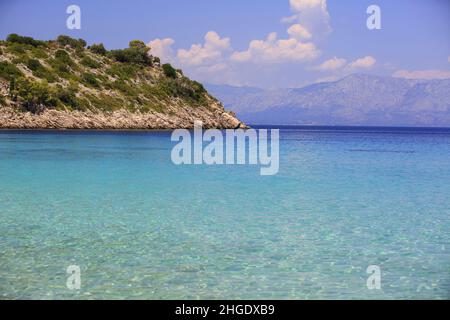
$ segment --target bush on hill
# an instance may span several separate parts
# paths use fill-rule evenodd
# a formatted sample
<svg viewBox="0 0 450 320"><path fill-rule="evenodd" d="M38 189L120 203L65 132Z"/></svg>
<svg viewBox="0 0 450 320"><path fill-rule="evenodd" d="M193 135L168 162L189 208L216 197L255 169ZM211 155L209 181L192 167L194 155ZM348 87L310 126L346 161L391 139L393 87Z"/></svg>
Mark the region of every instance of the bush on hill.
<svg viewBox="0 0 450 320"><path fill-rule="evenodd" d="M24 44L33 46L35 47L45 45L45 42L43 41L36 40L31 37L24 36L20 36L17 34L11 34L7 36L6 41L12 43Z"/></svg>
<svg viewBox="0 0 450 320"><path fill-rule="evenodd" d="M167 63L162 65L163 71L165 75L166 76L170 78L175 78L177 77L177 73L175 69L170 65L172 64Z"/></svg>

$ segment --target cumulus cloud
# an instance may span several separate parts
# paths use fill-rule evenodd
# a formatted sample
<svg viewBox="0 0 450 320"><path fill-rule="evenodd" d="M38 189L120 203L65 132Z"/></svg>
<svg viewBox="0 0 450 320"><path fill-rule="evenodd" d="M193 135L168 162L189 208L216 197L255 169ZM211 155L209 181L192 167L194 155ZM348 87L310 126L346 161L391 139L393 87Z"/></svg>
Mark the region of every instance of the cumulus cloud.
<svg viewBox="0 0 450 320"><path fill-rule="evenodd" d="M272 33L264 40L251 40L247 50L233 52L230 58L233 62L273 63L300 62L312 60L319 56L320 52L315 43L315 39L331 31L329 24L329 17L326 0L290 0L290 7L293 15L281 19L282 22L290 25L287 29L287 37L278 39L276 33ZM328 67L325 64L324 68Z"/></svg>
<svg viewBox="0 0 450 320"><path fill-rule="evenodd" d="M294 14L288 17L282 18L280 22L290 24L296 22L301 23L301 25L307 29L313 36L318 37L321 35L329 33L331 29L329 22L330 18L327 8L327 4L326 0L290 0L290 6L291 10Z"/></svg>
<svg viewBox="0 0 450 320"><path fill-rule="evenodd" d="M376 59L371 56L367 56L356 60L352 62L348 65L351 68L355 68L353 69L360 68L366 68L364 69L371 68L376 63Z"/></svg>
<svg viewBox="0 0 450 320"><path fill-rule="evenodd" d="M368 69L374 66L376 62L375 58L371 56L366 56L361 58L360 58L348 63L346 59L334 57L323 62L319 65L315 67L311 68L312 70L325 71L330 71L334 72L339 71L343 75L348 74L353 72L357 69Z"/></svg>
<svg viewBox="0 0 450 320"><path fill-rule="evenodd" d="M149 42L148 45L151 49L150 53L155 56L159 57L162 61L169 62L173 61L174 57L174 52L172 48L172 45L176 42L172 39L170 38L167 38L163 39L156 39Z"/></svg>
<svg viewBox="0 0 450 320"><path fill-rule="evenodd" d="M183 69L185 73L201 81L216 82L225 81L229 83L241 81L248 78L261 80L261 65L264 64L264 70L272 75L276 72L281 72L292 63L306 63L317 58L321 53L316 44L319 38L331 31L329 24L329 17L326 0L290 0L291 16L282 19L282 22L287 23L285 36L279 36L274 32L270 33L265 39L258 39L250 40L247 47L233 52L230 38L222 38L216 31L210 31L205 34L203 43L193 44L189 47L174 51L174 40L170 38L156 39L150 42L151 54L158 56L165 62L170 62L175 66ZM320 70L340 70L346 63L345 59L334 58L324 62L316 68ZM254 73L256 77L247 76ZM254 70L258 70L258 74Z"/></svg>
<svg viewBox="0 0 450 320"><path fill-rule="evenodd" d="M302 39L309 39L313 36L311 34L306 28L299 24L294 24L288 28L287 32L290 36L299 40Z"/></svg>
<svg viewBox="0 0 450 320"><path fill-rule="evenodd" d="M160 57L162 62L169 62L178 68L182 68L184 73L197 80L201 81L205 81L213 83L229 83L238 84L235 75L240 73L233 70L233 65L230 60L231 51L231 40L228 38L222 38L216 31L210 31L205 34L203 43L194 44L187 48L181 48L175 51L173 47L175 41L171 38L151 40L148 44L151 48L150 54Z"/></svg>
<svg viewBox="0 0 450 320"><path fill-rule="evenodd" d="M315 68L316 69L322 71L330 71L339 69L345 66L346 63L346 59L334 57L334 58L324 61L324 62Z"/></svg>
<svg viewBox="0 0 450 320"><path fill-rule="evenodd" d="M448 71L436 70L420 70L416 71L398 70L392 76L394 77L412 79L429 79L427 80L436 79L446 79L450 78L450 72Z"/></svg>
<svg viewBox="0 0 450 320"><path fill-rule="evenodd" d="M235 62L271 63L300 62L312 60L319 56L320 52L312 39L317 38L321 35L331 30L328 23L329 19L327 8L326 0L290 0L290 5L293 15L281 19L282 22L290 24L286 31L288 36L285 38L277 38L277 33L272 33L264 40L251 40L247 50L233 52L230 59Z"/></svg>
<svg viewBox="0 0 450 320"><path fill-rule="evenodd" d="M292 10L297 11L301 11L311 9L313 9L317 7L325 7L326 9L326 0L290 0L290 5Z"/></svg>
<svg viewBox="0 0 450 320"><path fill-rule="evenodd" d="M251 41L247 50L234 52L231 56L231 61L244 62L250 61L253 62L258 62L277 63L289 61L304 61L314 59L319 55L319 51L313 43L303 43L295 38L281 39L277 39L276 33L270 33L266 40L255 40Z"/></svg>
<svg viewBox="0 0 450 320"><path fill-rule="evenodd" d="M297 14L296 14L286 17L281 18L281 23L288 24L294 23L294 22L298 21L299 17Z"/></svg>
<svg viewBox="0 0 450 320"><path fill-rule="evenodd" d="M205 41L203 45L201 44L193 44L189 50L181 49L177 52L177 57L182 65L193 66L197 66L201 65L205 63L210 63L222 57L223 52L230 48L230 38L221 38L218 33L209 30L206 34L204 38Z"/></svg>

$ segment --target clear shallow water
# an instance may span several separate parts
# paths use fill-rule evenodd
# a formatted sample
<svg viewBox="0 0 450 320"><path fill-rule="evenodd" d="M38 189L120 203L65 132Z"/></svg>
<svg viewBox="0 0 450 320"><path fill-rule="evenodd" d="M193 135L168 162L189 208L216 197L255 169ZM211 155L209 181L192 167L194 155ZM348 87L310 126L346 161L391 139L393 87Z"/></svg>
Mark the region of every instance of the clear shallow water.
<svg viewBox="0 0 450 320"><path fill-rule="evenodd" d="M280 152L280 173L275 176L259 176L259 166L174 166L170 160L170 133L120 132L0 132L0 299L89 299L93 298L136 299L263 299L450 298L450 131L391 129L312 128L308 129L287 127L281 131ZM66 267L73 264L81 266L82 290L72 291L66 288ZM382 290L368 290L366 268L370 265L380 265L382 273Z"/></svg>

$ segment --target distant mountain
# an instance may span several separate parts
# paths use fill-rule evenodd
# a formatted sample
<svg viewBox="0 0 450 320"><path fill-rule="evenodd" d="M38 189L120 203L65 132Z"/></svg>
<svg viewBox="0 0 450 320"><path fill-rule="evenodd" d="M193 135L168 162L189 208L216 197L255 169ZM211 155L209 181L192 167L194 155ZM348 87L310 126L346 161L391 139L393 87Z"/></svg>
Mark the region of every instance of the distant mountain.
<svg viewBox="0 0 450 320"><path fill-rule="evenodd" d="M319 83L296 89L261 89L257 88L207 85L209 92L223 102L225 107L235 112L240 119L248 123L259 124L306 124L329 125L365 125L420 126L450 126L450 79L438 80L411 80L398 78L374 76L362 74L354 74L334 82Z"/></svg>

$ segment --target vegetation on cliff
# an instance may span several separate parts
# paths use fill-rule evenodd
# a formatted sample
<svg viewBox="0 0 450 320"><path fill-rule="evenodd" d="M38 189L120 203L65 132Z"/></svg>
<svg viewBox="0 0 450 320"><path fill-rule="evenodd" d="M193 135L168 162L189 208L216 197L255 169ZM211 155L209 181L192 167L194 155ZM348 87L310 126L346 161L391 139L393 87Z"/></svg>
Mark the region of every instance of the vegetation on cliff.
<svg viewBox="0 0 450 320"><path fill-rule="evenodd" d="M180 70L176 70L169 64L160 65L160 59L149 54L150 48L138 40L131 41L128 48L108 51L101 43L88 46L85 40L60 35L56 40L41 41L11 33L5 41L0 41L0 104L37 114L49 109L70 111L74 110L85 111L114 111L122 108L132 112L147 112L151 111L160 113L173 112L173 108L169 110L168 105L178 103L194 108L201 106L206 108L211 102L218 103L214 98L210 96L201 84L184 76Z"/></svg>

